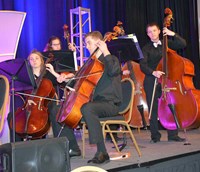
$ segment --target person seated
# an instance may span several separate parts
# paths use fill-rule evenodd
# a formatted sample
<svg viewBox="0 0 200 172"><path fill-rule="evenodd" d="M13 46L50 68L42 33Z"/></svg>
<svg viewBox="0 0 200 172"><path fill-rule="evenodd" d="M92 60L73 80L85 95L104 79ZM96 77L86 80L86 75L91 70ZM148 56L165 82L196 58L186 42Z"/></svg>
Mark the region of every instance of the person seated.
<svg viewBox="0 0 200 172"><path fill-rule="evenodd" d="M65 126L61 130L62 125L56 121L56 116L59 110L60 106L54 101L49 101L47 105L48 112L48 116L52 126L53 134L54 137L62 137L64 136L68 138L69 142L69 153L70 157L76 156L80 156L81 152L76 139L73 129L67 126ZM52 73L56 78L62 77L61 76L61 75L54 71L53 67L50 63L46 64L44 62L42 54L38 51L34 50L29 54L28 59L29 63L33 73L35 80L37 80L41 75L44 68L48 71ZM39 106L38 102L33 100L36 100L34 99L29 99L29 97L27 97L27 105L30 106ZM16 135L17 141L23 141L23 138L21 137L21 133L16 132ZM52 84L52 90L50 94L55 94L55 90L53 87L53 85L50 80L48 79L50 85ZM62 76L66 81L67 80L73 75L70 74L68 75ZM45 138L44 136L48 133L44 133L41 137L34 138L32 139L36 139ZM10 113L9 118L11 121L12 117ZM16 119L18 119L17 113L15 113ZM39 85L37 89L40 89L41 85ZM43 78L47 79L44 74ZM38 109L38 116L40 112ZM12 129L11 131L11 137L12 135ZM52 97L55 98L55 97L56 96Z"/></svg>
<svg viewBox="0 0 200 172"><path fill-rule="evenodd" d="M62 50L62 46L60 38L56 36L51 36L48 41L48 42L45 47L43 51L44 52L51 51L55 51ZM76 47L71 43L68 43L68 49L72 51L76 51Z"/></svg>

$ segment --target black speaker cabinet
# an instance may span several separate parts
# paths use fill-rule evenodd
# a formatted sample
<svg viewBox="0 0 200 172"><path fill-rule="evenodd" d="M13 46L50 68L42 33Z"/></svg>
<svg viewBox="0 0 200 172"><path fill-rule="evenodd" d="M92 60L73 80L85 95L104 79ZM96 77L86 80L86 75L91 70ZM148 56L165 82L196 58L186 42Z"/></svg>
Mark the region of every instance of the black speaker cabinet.
<svg viewBox="0 0 200 172"><path fill-rule="evenodd" d="M69 142L66 137L61 137L59 138L53 138L36 140L21 142L11 143L7 143L0 146L0 172L69 172L71 171L69 154Z"/></svg>

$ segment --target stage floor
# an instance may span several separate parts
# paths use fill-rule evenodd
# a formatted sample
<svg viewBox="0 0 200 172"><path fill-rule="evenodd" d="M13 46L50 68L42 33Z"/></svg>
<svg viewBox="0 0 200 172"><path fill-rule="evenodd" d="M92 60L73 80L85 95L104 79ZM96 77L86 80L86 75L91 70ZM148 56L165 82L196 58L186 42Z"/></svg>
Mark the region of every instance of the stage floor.
<svg viewBox="0 0 200 172"><path fill-rule="evenodd" d="M120 167L125 169L128 167L129 169L135 167L144 166L148 162L154 161L158 161L162 159L173 157L179 155L189 153L200 151L200 129L187 130L186 134L181 130L178 135L187 139L190 144L185 144L185 142L167 142L167 134L166 130L160 130L161 134L162 134L161 141L156 143L150 143L150 130L140 130L140 132L133 128L133 132L140 149L143 156L139 157L137 152L128 135L127 138L128 143L126 147L122 151L119 155L113 147L113 145L110 141L106 141L106 146L109 154L111 158L121 157L121 155L129 155L129 158L121 158L117 160L112 160L108 163L100 165L95 165L101 168L108 171L119 171ZM86 156L84 160L82 157L74 157L70 159L71 163L71 171L79 167L91 165L86 162L93 157L96 151L96 147L89 144L88 137L86 140ZM81 130L77 130L76 133L77 138L80 148L82 148L81 134ZM120 140L119 144L122 142Z"/></svg>

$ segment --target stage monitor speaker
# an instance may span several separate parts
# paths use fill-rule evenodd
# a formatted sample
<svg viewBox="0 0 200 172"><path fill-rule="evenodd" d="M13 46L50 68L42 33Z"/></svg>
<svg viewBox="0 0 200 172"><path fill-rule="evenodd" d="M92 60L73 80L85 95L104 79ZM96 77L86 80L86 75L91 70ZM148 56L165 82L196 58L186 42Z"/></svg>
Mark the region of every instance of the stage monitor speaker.
<svg viewBox="0 0 200 172"><path fill-rule="evenodd" d="M4 144L0 146L0 172L70 172L71 170L70 164L69 149L69 142L67 138L65 137L62 137L58 138L52 138L36 140L27 141L23 142L9 143Z"/></svg>

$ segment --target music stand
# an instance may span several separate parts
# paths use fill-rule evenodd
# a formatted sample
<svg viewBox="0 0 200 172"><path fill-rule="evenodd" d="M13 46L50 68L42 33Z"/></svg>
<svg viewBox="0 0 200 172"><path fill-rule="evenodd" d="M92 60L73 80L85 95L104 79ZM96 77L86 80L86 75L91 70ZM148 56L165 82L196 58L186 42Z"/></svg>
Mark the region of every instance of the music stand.
<svg viewBox="0 0 200 172"><path fill-rule="evenodd" d="M54 59L51 63L53 66L56 72L61 72L66 71L73 72L78 70L76 56L75 56L73 51L68 50L64 51L66 50L61 50L57 51L52 51L42 52L42 53L44 57L44 62L48 58L50 53L53 54L54 58Z"/></svg>
<svg viewBox="0 0 200 172"><path fill-rule="evenodd" d="M27 60L21 59L14 59L16 60L12 60L1 62L0 65L0 74L5 75L8 79L11 86L12 102L12 116L13 120L12 124L13 130L13 142L15 142L15 109L14 105L15 99L14 101L15 91L18 91L34 89L37 87L32 70L29 65Z"/></svg>
<svg viewBox="0 0 200 172"><path fill-rule="evenodd" d="M130 34L128 35L127 35L119 37L116 38L107 43L108 48L111 54L117 56L120 62L120 63L124 63L130 60L132 60L138 62L139 62L139 60L143 58L143 55L135 34Z"/></svg>

